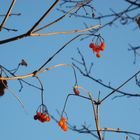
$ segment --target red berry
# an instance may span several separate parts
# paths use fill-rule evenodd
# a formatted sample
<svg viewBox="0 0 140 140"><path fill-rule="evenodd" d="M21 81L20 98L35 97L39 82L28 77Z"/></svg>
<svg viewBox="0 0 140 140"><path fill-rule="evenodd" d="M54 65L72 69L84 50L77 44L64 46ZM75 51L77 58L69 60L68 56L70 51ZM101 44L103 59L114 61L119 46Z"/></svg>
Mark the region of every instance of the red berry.
<svg viewBox="0 0 140 140"><path fill-rule="evenodd" d="M40 114L42 113L38 112L35 114L39 117L42 115Z"/></svg>
<svg viewBox="0 0 140 140"><path fill-rule="evenodd" d="M41 120L44 122L45 122L47 117L46 114L42 114L41 116Z"/></svg>
<svg viewBox="0 0 140 140"><path fill-rule="evenodd" d="M94 47L94 43L90 43L89 46L89 48L93 48Z"/></svg>
<svg viewBox="0 0 140 140"><path fill-rule="evenodd" d="M97 53L101 52L100 51L100 49L97 45L96 47L93 51Z"/></svg>
<svg viewBox="0 0 140 140"><path fill-rule="evenodd" d="M74 86L73 90L75 94L76 95L80 95L80 91L76 88Z"/></svg>
<svg viewBox="0 0 140 140"><path fill-rule="evenodd" d="M50 120L50 116L46 116L46 117L45 121L49 122Z"/></svg>
<svg viewBox="0 0 140 140"><path fill-rule="evenodd" d="M100 53L97 53L96 56L98 58L102 57L101 56Z"/></svg>
<svg viewBox="0 0 140 140"><path fill-rule="evenodd" d="M104 51L105 47L105 43L103 42L101 42L100 46L100 50L103 51Z"/></svg>

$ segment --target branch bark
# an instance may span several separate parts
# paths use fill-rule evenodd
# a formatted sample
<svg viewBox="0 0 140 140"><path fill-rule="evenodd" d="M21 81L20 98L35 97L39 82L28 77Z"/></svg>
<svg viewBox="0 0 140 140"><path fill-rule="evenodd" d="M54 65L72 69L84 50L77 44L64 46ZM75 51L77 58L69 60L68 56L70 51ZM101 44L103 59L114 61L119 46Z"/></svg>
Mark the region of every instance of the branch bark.
<svg viewBox="0 0 140 140"><path fill-rule="evenodd" d="M6 21L8 18L13 7L16 1L17 0L13 0L10 6L4 19L0 27L0 32L4 26L4 25L6 22Z"/></svg>

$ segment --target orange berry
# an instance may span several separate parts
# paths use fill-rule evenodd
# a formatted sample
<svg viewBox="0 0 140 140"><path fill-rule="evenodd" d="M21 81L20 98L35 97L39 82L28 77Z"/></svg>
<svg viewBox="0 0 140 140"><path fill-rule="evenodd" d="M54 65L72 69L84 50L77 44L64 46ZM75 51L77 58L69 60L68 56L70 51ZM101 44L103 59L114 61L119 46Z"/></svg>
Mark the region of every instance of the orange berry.
<svg viewBox="0 0 140 140"><path fill-rule="evenodd" d="M100 49L97 45L96 48L94 51L94 52L99 53L100 51Z"/></svg>
<svg viewBox="0 0 140 140"><path fill-rule="evenodd" d="M39 119L40 122L45 122L46 115L45 114L41 114L40 118Z"/></svg>
<svg viewBox="0 0 140 140"><path fill-rule="evenodd" d="M50 117L51 116L46 116L46 119L44 119L48 122L51 120Z"/></svg>
<svg viewBox="0 0 140 140"><path fill-rule="evenodd" d="M64 124L64 123L61 119L58 123L58 124L61 128Z"/></svg>
<svg viewBox="0 0 140 140"><path fill-rule="evenodd" d="M68 126L67 125L63 125L62 128L64 131L68 131Z"/></svg>
<svg viewBox="0 0 140 140"><path fill-rule="evenodd" d="M101 56L100 53L97 53L96 56L98 58L102 57Z"/></svg>
<svg viewBox="0 0 140 140"><path fill-rule="evenodd" d="M47 117L46 114L42 114L41 116L41 120L44 122L45 122Z"/></svg>
<svg viewBox="0 0 140 140"><path fill-rule="evenodd" d="M95 44L94 47L92 47L93 52L97 52L98 50L98 48Z"/></svg>
<svg viewBox="0 0 140 140"><path fill-rule="evenodd" d="M61 121L63 121L65 124L67 121L67 119L63 117L62 116Z"/></svg>
<svg viewBox="0 0 140 140"><path fill-rule="evenodd" d="M38 120L43 123L44 121L45 120L40 117Z"/></svg>
<svg viewBox="0 0 140 140"><path fill-rule="evenodd" d="M103 51L104 51L105 47L105 43L103 42L101 42L100 46L100 50Z"/></svg>

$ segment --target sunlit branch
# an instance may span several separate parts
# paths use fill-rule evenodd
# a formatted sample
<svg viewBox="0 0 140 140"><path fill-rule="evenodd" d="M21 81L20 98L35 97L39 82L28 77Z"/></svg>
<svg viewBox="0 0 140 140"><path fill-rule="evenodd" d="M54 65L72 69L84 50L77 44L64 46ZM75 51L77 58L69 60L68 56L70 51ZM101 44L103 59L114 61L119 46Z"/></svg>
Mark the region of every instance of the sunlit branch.
<svg viewBox="0 0 140 140"><path fill-rule="evenodd" d="M37 71L36 70L34 74L38 73L38 71L39 71L49 63L55 56L59 53L68 45L73 41L77 39L78 38L84 34L79 34L81 35L78 35L73 38L66 43L57 51L43 64Z"/></svg>
<svg viewBox="0 0 140 140"><path fill-rule="evenodd" d="M13 7L16 1L17 0L13 0L10 6L10 8L9 8L7 13L3 21L2 20L2 24L0 26L0 32L4 26L4 25L6 22L6 21L8 18Z"/></svg>
<svg viewBox="0 0 140 140"><path fill-rule="evenodd" d="M37 89L42 90L40 88L35 85L32 84L28 82L23 79L17 79L19 82L21 86L20 90L19 90L20 92L23 87L22 82L28 85ZM7 72L11 75L13 76L11 77L15 77L16 76L15 73L11 72L11 70L9 70L3 66L0 65L0 67L2 71L2 73L3 73L7 76L5 77L9 77L6 72ZM21 63L20 62L20 64L21 64Z"/></svg>
<svg viewBox="0 0 140 140"><path fill-rule="evenodd" d="M87 100L91 101L93 109L95 121L97 130L97 134L98 134L100 140L102 140L102 137L100 132L99 121L98 107L100 103L98 103L98 101L93 100L93 99L90 92L86 89L81 86L76 86L74 87L80 89L87 95L88 95L89 98L88 98L84 96L72 94L68 94L65 101L61 116L62 117L64 112L65 112L66 107L68 100L70 96L75 96L80 97L85 99L89 99ZM96 104L97 108L95 106Z"/></svg>
<svg viewBox="0 0 140 140"><path fill-rule="evenodd" d="M100 28L102 26L100 25L96 25L82 30L77 29L69 31L59 32L52 32L44 34L39 34L31 33L30 37L31 36L49 36L56 35L67 34L80 33L88 31L94 29Z"/></svg>
<svg viewBox="0 0 140 140"><path fill-rule="evenodd" d="M59 1L60 0L56 0L52 5L44 14L34 25L29 31L29 34L35 29L46 16L50 13Z"/></svg>
<svg viewBox="0 0 140 140"><path fill-rule="evenodd" d="M34 73L30 73L26 75L17 76L11 77L0 77L0 80L14 80L23 79L31 77L34 77L35 76ZM74 67L72 65L68 64L58 64L53 66L52 66L44 69L37 72L36 75L47 71L50 70L51 70L58 67L63 67L61 66L66 67Z"/></svg>
<svg viewBox="0 0 140 140"><path fill-rule="evenodd" d="M88 95L91 100L93 110L94 114L95 122L97 130L97 133L99 137L99 140L102 140L102 136L100 130L99 121L98 108L99 105L97 103L97 109L95 106L94 102L90 93L88 93Z"/></svg>
<svg viewBox="0 0 140 140"><path fill-rule="evenodd" d="M39 31L45 29L43 28L47 28L52 25L61 20L66 16L68 15L78 7L80 6L78 5L74 7L74 8L67 12L62 16L58 18L52 22L40 28L33 31L32 34L33 34Z"/></svg>
<svg viewBox="0 0 140 140"><path fill-rule="evenodd" d="M56 0L53 4L45 13L34 25L27 33L22 34L18 36L3 40L0 41L0 44L2 44L17 40L22 39L22 38L30 36L31 33L40 23L48 14L55 6L59 1L60 0Z"/></svg>
<svg viewBox="0 0 140 140"><path fill-rule="evenodd" d="M39 24L43 19L44 17L45 19L45 13L40 19L28 32L15 37L10 38L3 40L0 41L0 44L3 44L18 40L26 37L35 36L48 36L52 35L65 34L69 34L76 33L80 32L78 33L84 32L90 30L94 28L98 28L101 26L99 25L93 26L86 29L80 30L74 30L66 32L55 32L44 34L34 34L34 33L43 29L50 26L51 25L52 25L60 20L72 11L73 11L73 9L71 10L61 17L57 19L53 22L45 26L34 31L33 31ZM79 5L76 7L80 6L82 5ZM48 13L47 11L46 14Z"/></svg>

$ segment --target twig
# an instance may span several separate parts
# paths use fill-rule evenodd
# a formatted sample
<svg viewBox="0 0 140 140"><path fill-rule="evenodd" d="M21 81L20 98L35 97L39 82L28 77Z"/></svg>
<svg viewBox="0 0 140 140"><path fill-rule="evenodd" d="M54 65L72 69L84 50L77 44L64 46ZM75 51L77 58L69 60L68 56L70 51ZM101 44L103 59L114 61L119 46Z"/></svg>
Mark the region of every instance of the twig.
<svg viewBox="0 0 140 140"><path fill-rule="evenodd" d="M114 87L110 87L112 86L106 84L99 80L94 78L94 77L89 74L89 70L87 73L85 69L87 69L87 67L85 63L83 65L83 62L78 63L80 62L76 60L77 61L75 61L74 57L73 59L74 61L81 65L84 67L84 72L80 67L79 68L76 64L72 63L75 68L84 76L88 78L101 85L104 87L105 87L114 91L115 89L116 91L114 92L117 92L125 96L136 97L140 97L140 94L136 94L132 93L134 94L126 92L125 92L118 89L117 91ZM85 57L82 55L80 55L80 57ZM81 58L82 60L85 58Z"/></svg>
<svg viewBox="0 0 140 140"><path fill-rule="evenodd" d="M22 14L20 13L13 13L9 14L9 16L20 16ZM0 14L0 18L2 15L2 17L7 15L3 14Z"/></svg>
<svg viewBox="0 0 140 140"><path fill-rule="evenodd" d="M38 35L40 34L36 34L34 35L34 33L48 27L52 25L60 20L68 14L70 14L70 13L73 9L66 13L66 14L59 18L47 25L34 31L33 31L39 24L43 19L44 17L45 19L45 14L47 15L48 13L51 9L51 7L49 11L48 9L47 12L42 16L38 21L30 30L25 33L11 38L5 39L0 41L0 45L3 44L18 40L26 37L32 36L39 36L42 34ZM54 32L56 33L52 32L54 33L49 33L44 36L46 36L50 34L50 35L54 35L59 33L57 32L58 33ZM83 30L84 33L84 31L85 30L86 31L90 30L90 29L91 28L96 28L96 26L94 27L95 26L91 27L89 29L86 29ZM73 30L72 33L77 32L77 30ZM82 32L81 30L78 30L78 32ZM97 26L99 26L98 24ZM68 34L70 34L69 32ZM61 32L60 33L61 35ZM64 35L64 32L63 33ZM65 33L66 35L66 32Z"/></svg>
<svg viewBox="0 0 140 140"><path fill-rule="evenodd" d="M122 130L118 128L117 129L109 128L103 128L99 130L103 132L107 132L120 133L125 134L134 135L140 137L140 133L138 133L130 131ZM90 131L88 130L83 130L83 132L80 128L82 134L83 133L87 133L87 131ZM95 132L98 130L90 130L91 132ZM78 131L78 130L77 129L77 131Z"/></svg>
<svg viewBox="0 0 140 140"><path fill-rule="evenodd" d="M76 9L76 8L80 6L78 5L76 6L72 9L67 12L63 15L52 22L40 28L35 30L32 32L33 34L39 31L45 29L43 28L47 28L57 22L61 20L66 16Z"/></svg>
<svg viewBox="0 0 140 140"><path fill-rule="evenodd" d="M73 41L80 37L80 36L84 34L79 34L81 35L78 35L70 40L66 43L57 51L55 51L57 52L53 54L41 67L36 71L35 70L35 74L39 72L37 71L39 71L49 63L56 55L60 52L68 45Z"/></svg>
<svg viewBox="0 0 140 140"><path fill-rule="evenodd" d="M35 75L34 73L28 73L30 74L20 76L8 77L0 77L0 80L13 80L22 79L30 77L34 77ZM48 68L42 69L44 70L39 70L36 74L36 75L42 73L47 71L50 70L54 69L55 68L64 66L65 67L74 67L72 65L68 64L59 64L52 66Z"/></svg>
<svg viewBox="0 0 140 140"><path fill-rule="evenodd" d="M25 106L18 96L15 94L13 90L11 90L7 85L6 86L4 82L2 82L6 88L8 91L9 89L9 91L18 101L26 113L27 113L27 109L26 111Z"/></svg>
<svg viewBox="0 0 140 140"><path fill-rule="evenodd" d="M10 6L10 8L9 8L7 13L1 25L0 26L0 32L4 26L4 25L6 22L6 21L8 18L13 7L16 1L17 0L13 0Z"/></svg>
<svg viewBox="0 0 140 140"><path fill-rule="evenodd" d="M100 25L96 25L88 28L86 28L82 30L77 29L69 31L59 32L52 32L44 34L39 34L31 33L30 36L50 36L54 35L67 34L79 33L88 31L94 29L100 28L102 26Z"/></svg>
<svg viewBox="0 0 140 140"><path fill-rule="evenodd" d="M99 137L99 140L102 140L102 138L99 125L99 121L98 110L98 106L99 106L98 104L96 109L95 106L95 105L91 95L88 93L89 96L91 100L94 113L95 122L97 130L97 133Z"/></svg>
<svg viewBox="0 0 140 140"><path fill-rule="evenodd" d="M137 72L127 80L119 86L117 87L119 88L117 88L110 93L106 96L100 101L101 103L113 94L126 84L131 80L138 74L140 73L140 71Z"/></svg>
<svg viewBox="0 0 140 140"><path fill-rule="evenodd" d="M33 31L40 23L53 9L60 0L56 0L52 5L44 14L34 25L29 31L29 34L33 32Z"/></svg>

